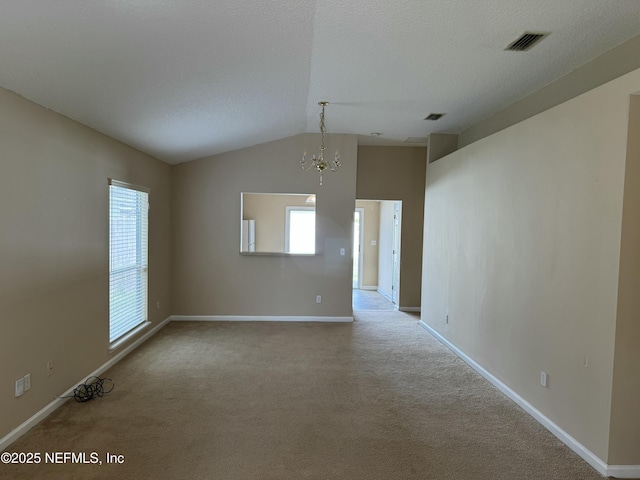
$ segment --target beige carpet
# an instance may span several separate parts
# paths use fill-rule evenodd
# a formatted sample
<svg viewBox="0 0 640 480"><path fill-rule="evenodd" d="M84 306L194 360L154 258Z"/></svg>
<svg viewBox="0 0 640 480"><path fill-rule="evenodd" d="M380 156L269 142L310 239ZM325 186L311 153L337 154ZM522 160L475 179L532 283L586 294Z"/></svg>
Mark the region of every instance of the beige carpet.
<svg viewBox="0 0 640 480"><path fill-rule="evenodd" d="M70 401L7 450L18 452L46 452L62 451L96 453L104 463L106 452L124 455L125 464L46 464L18 466L0 465L1 479L238 479L352 479L356 480L431 479L540 479L585 480L603 478L587 464L423 330L412 315L396 312L359 312L353 324L250 323L172 323L105 374L115 381L115 390L108 396L83 404Z"/></svg>

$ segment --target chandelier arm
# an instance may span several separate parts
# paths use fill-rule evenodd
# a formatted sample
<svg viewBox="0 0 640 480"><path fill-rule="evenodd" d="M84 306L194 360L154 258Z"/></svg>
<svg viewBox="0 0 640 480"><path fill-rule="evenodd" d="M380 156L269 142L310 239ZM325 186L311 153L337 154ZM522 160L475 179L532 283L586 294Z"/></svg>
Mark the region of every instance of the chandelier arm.
<svg viewBox="0 0 640 480"><path fill-rule="evenodd" d="M314 167L314 165L312 162L302 163L301 161L301 163L302 169L305 171L309 171L310 169ZM307 164L307 163L308 163L308 167Z"/></svg>
<svg viewBox="0 0 640 480"><path fill-rule="evenodd" d="M337 151L330 167L330 170L333 172L337 171L340 167L341 166L340 159L338 152Z"/></svg>

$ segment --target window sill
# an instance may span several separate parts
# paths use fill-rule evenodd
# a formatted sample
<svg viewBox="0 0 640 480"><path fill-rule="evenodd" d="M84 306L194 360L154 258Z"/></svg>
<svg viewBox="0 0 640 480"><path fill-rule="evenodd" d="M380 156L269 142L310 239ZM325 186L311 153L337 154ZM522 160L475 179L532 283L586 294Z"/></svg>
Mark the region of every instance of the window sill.
<svg viewBox="0 0 640 480"><path fill-rule="evenodd" d="M126 343L138 334L150 326L151 322L147 320L136 327L126 334L119 338L117 340L110 344L109 349L109 353L110 353L116 350Z"/></svg>
<svg viewBox="0 0 640 480"><path fill-rule="evenodd" d="M270 256L293 257L313 257L318 254L309 254L285 253L283 252L240 252L240 255L245 256Z"/></svg>

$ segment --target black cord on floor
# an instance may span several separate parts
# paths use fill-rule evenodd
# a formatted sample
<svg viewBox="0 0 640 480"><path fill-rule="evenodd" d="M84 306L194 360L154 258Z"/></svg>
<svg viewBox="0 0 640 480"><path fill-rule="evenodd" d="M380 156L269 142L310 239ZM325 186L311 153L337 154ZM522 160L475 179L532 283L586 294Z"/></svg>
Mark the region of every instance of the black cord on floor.
<svg viewBox="0 0 640 480"><path fill-rule="evenodd" d="M65 396L59 398L73 398L78 402L86 402L95 398L104 396L104 394L110 393L113 389L115 385L111 379L107 378L102 378L95 376L87 378L86 382L77 386L73 391L73 395Z"/></svg>

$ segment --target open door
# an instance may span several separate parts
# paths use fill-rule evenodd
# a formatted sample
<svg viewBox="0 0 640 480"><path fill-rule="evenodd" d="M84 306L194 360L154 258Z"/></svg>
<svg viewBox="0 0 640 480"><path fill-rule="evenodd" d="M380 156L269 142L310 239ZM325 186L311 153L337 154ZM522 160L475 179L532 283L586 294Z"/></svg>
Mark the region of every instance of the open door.
<svg viewBox="0 0 640 480"><path fill-rule="evenodd" d="M393 233L392 258L393 256L392 266L393 270L392 275L392 301L394 305L399 306L400 273L400 248L401 226L401 202L399 201L394 202L393 227Z"/></svg>
<svg viewBox="0 0 640 480"><path fill-rule="evenodd" d="M401 219L401 201L380 201L380 216L378 278L378 291L389 300L398 308L400 295L400 267Z"/></svg>
<svg viewBox="0 0 640 480"><path fill-rule="evenodd" d="M355 289L361 288L362 284L363 260L362 251L363 253L364 225L364 208L359 207L355 209L354 216L353 262L353 273L352 288Z"/></svg>

